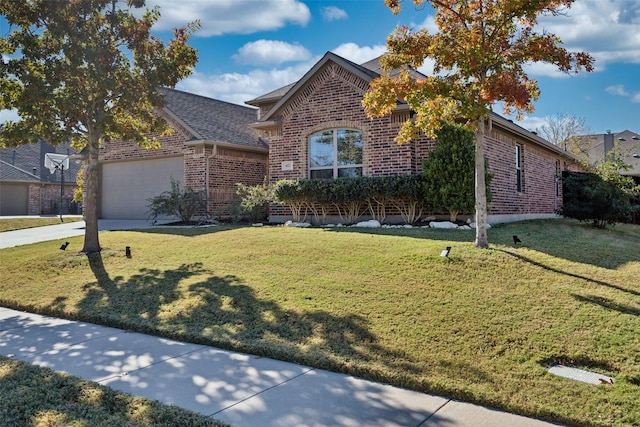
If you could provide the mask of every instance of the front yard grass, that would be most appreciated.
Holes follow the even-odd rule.
[[[0,232],[4,232],[50,225],[56,225],[61,223],[59,217],[53,217],[13,218],[4,218],[0,217]],[[81,216],[71,216],[73,217],[64,216],[64,222],[75,222],[83,220]]]
[[[41,368],[19,361],[0,356],[0,387],[2,397],[0,401],[0,425],[5,426],[107,426],[112,427],[159,426],[221,427],[226,425],[210,418],[186,410],[175,406],[163,405],[158,402],[117,392],[107,387],[69,375],[57,373],[47,368]]]
[[[88,258],[73,252],[82,246],[82,237],[70,238],[67,252],[58,250],[59,241],[0,250],[0,305],[109,325],[306,364],[545,419],[577,425],[640,425],[640,227],[624,225],[601,231],[573,221],[555,220],[505,224],[489,230],[490,250],[473,249],[473,231],[418,229],[300,229],[280,227],[217,227],[100,233],[103,254]],[[614,376],[615,385],[590,385],[547,374],[546,367],[558,362]],[[448,259],[438,256],[445,246],[453,247]],[[518,235],[523,242],[514,247],[512,235]],[[125,257],[125,246],[131,246],[132,258]]]

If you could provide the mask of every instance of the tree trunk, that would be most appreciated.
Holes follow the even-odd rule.
[[[489,247],[487,233],[487,199],[486,194],[485,171],[484,139],[485,131],[485,115],[476,120],[475,135],[475,215],[476,229],[475,248],[486,249]]]
[[[86,161],[85,180],[86,198],[84,202],[85,234],[83,252],[87,254],[101,252],[98,236],[99,177],[99,164],[98,160],[99,150],[99,137],[92,132],[89,132],[87,144],[88,152],[88,157]]]

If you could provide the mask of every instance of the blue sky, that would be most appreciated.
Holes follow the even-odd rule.
[[[178,89],[239,104],[297,80],[328,50],[357,63],[362,63],[384,53],[386,36],[398,25],[435,30],[433,11],[429,6],[415,8],[410,0],[405,0],[401,14],[393,15],[381,0],[147,0],[147,6],[159,5],[162,16],[156,27],[156,35],[168,40],[172,28],[199,18],[202,27],[190,41],[199,51],[199,62],[193,75],[178,84]],[[597,59],[595,72],[568,76],[544,65],[534,64],[527,68],[530,77],[538,80],[541,92],[535,111],[518,124],[532,131],[545,123],[545,118],[555,114],[568,114],[584,119],[588,130],[593,133],[628,130],[640,133],[640,0],[576,0],[572,8],[561,16],[540,18],[540,27],[561,37],[567,50],[589,52]],[[427,63],[422,71],[428,74],[429,68]]]

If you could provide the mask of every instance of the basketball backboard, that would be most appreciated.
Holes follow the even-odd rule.
[[[58,169],[62,169],[67,170],[69,169],[69,157],[68,155],[53,153],[46,153],[44,160],[44,166],[49,169],[52,174]]]

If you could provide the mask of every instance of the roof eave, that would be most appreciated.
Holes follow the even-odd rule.
[[[262,147],[257,147],[247,146],[220,141],[207,140],[203,139],[191,139],[193,140],[186,141],[185,145],[194,147],[199,146],[203,146],[212,147],[216,146],[220,147],[236,149],[236,150],[253,152],[260,153],[269,153],[269,149]]]
[[[564,150],[535,134],[527,130],[507,119],[495,113],[491,113],[491,119],[494,123],[507,130],[518,135],[531,142],[546,149],[576,162],[580,162],[580,159],[572,153]]]

